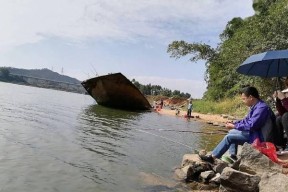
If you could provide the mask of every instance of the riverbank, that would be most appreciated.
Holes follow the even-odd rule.
[[[222,123],[222,124],[228,121],[227,116],[228,118],[228,115],[210,114],[203,114],[195,112],[192,112],[192,116],[196,119],[200,121],[206,122],[208,123],[212,122],[213,123]],[[164,115],[168,115],[172,116],[185,118],[185,116],[187,112],[182,110],[180,110],[178,115],[176,115],[176,110],[173,110],[164,108],[160,110],[156,110],[157,112],[158,113]]]

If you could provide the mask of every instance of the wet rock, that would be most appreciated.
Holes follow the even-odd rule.
[[[235,170],[231,168],[228,167],[224,169],[220,177],[220,182],[221,186],[219,190],[219,192],[224,192],[222,191],[229,192],[255,192],[259,191],[259,189],[258,185],[260,181],[261,178],[259,176],[246,173]]]
[[[185,181],[187,176],[187,171],[185,173],[184,170],[181,168],[176,168],[174,171],[174,178],[181,181]],[[188,164],[187,166],[187,170],[188,170],[189,166]]]

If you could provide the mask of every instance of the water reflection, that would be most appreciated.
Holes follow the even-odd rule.
[[[224,128],[206,125],[207,126],[203,126],[202,129],[203,133],[208,133],[206,134],[200,134],[199,137],[199,145],[198,143],[199,149],[204,149],[208,151],[212,151],[222,139],[226,134],[227,130],[228,129]]]
[[[1,114],[0,121],[1,129],[0,133],[1,167],[1,176],[0,181],[1,191],[21,191],[25,192],[52,191],[83,191],[87,192],[98,191],[186,191],[170,181],[174,167],[180,164],[184,154],[191,153],[191,149],[199,149],[199,145],[209,148],[216,145],[223,135],[210,135],[199,133],[203,131],[213,131],[218,128],[210,128],[197,121],[187,121],[182,118],[172,117],[149,112],[132,112],[106,108],[98,105],[93,105],[90,97],[77,94],[5,84],[0,84],[1,93],[0,98],[1,102],[0,107]],[[148,173],[143,177],[140,173]]]
[[[106,127],[110,127],[113,129],[124,130],[127,128],[127,124],[132,123],[136,120],[139,115],[143,114],[143,112],[134,112],[121,110],[117,109],[113,109],[105,107],[98,105],[92,105],[85,109],[83,115],[82,113],[81,119],[86,121],[86,124],[90,125],[92,127],[101,127],[99,128]]]

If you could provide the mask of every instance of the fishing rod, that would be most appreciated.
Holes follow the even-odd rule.
[[[199,134],[205,134],[209,135],[216,134],[226,135],[227,131],[223,130],[216,130],[219,132],[214,131],[210,132],[197,131],[185,130],[166,129],[155,129],[149,128],[139,129],[135,128],[134,130],[136,130],[140,132],[152,135],[169,141],[175,143],[179,144],[180,145],[185,146],[185,147],[193,150],[193,148],[192,147],[178,141],[171,139],[170,138],[159,135],[146,131],[146,130],[163,131],[170,131],[185,132],[189,132]],[[226,133],[223,133],[224,132]]]
[[[217,134],[224,135],[228,132],[225,130],[220,130],[207,132],[201,131],[184,130],[166,129],[152,129],[148,128],[146,129],[140,129],[142,130],[146,130],[161,131],[168,131],[183,132],[189,132],[199,134]]]

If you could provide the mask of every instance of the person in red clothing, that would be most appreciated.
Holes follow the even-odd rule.
[[[275,144],[279,146],[285,146],[285,151],[288,151],[288,140],[285,141],[284,136],[284,130],[287,135],[288,133],[288,92],[288,88],[281,91],[275,91],[275,93],[273,95],[276,101],[276,108],[278,112],[276,120],[277,130],[277,134],[276,132],[277,138],[276,136],[277,140],[275,140]]]

